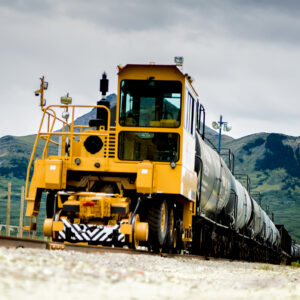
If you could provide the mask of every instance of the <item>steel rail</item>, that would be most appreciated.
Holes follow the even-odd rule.
[[[218,258],[219,257],[197,255],[183,252],[183,254],[169,253],[165,253],[151,252],[146,250],[138,249],[134,250],[129,248],[113,247],[98,245],[99,246],[80,244],[64,243],[30,239],[28,238],[22,238],[2,236],[0,234],[0,247],[12,248],[39,249],[54,251],[54,250],[73,251],[87,253],[110,253],[121,254],[119,253],[134,255],[148,255],[159,256],[167,258],[195,259],[197,260],[224,261],[246,261],[248,260],[226,258],[222,257]]]
[[[15,248],[32,248],[47,249],[47,244],[48,242],[40,240],[36,240],[25,238],[21,238],[4,236],[0,236],[0,247]]]
[[[194,255],[185,253],[183,254],[176,254],[162,253],[150,252],[146,250],[125,248],[117,247],[99,246],[78,244],[66,243],[53,242],[47,241],[37,240],[26,238],[9,237],[0,235],[0,247],[13,248],[38,249],[53,250],[76,251],[86,253],[119,253],[137,255],[152,255],[166,257],[173,257],[190,258],[202,260],[218,260],[220,259],[211,257],[209,258],[202,256]]]

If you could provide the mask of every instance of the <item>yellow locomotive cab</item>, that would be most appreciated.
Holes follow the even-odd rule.
[[[35,221],[38,214],[42,194],[46,193],[47,218],[44,223],[44,234],[54,240],[65,242],[85,242],[91,244],[107,244],[136,246],[141,243],[153,248],[161,247],[172,250],[174,237],[182,242],[192,242],[192,217],[196,211],[196,200],[197,178],[193,163],[187,161],[184,156],[193,153],[195,146],[194,137],[184,134],[184,110],[187,91],[197,97],[195,92],[186,76],[175,65],[128,65],[119,69],[118,80],[118,90],[115,123],[111,119],[111,110],[105,96],[108,86],[106,75],[101,80],[103,98],[95,106],[75,105],[63,99],[71,99],[68,95],[62,99],[62,105],[42,106],[43,116],[28,169],[26,186],[27,214],[30,223],[23,229],[31,230],[35,229]],[[97,118],[89,120],[88,125],[79,125],[74,122],[83,108],[94,109]],[[30,181],[30,170],[40,140],[44,141],[44,149],[41,157],[35,160],[33,174]],[[44,90],[42,81],[39,92]]]

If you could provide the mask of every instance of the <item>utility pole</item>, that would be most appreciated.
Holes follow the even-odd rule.
[[[224,126],[223,130],[228,132],[230,131],[232,127],[230,126],[228,122],[224,122],[223,119],[222,115],[220,115],[220,120],[218,122],[214,121],[212,123],[212,127],[217,130],[219,130],[219,138],[218,151],[219,155],[221,151],[221,141],[222,131],[222,127]]]
[[[19,237],[22,237],[23,235],[23,216],[24,202],[25,190],[23,185],[21,191],[21,196],[20,211],[19,228]]]
[[[10,212],[11,196],[11,182],[9,182],[8,185],[7,203],[7,207],[6,224],[6,236],[10,236]]]

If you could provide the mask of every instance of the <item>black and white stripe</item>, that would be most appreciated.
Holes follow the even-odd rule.
[[[58,239],[62,241],[67,240],[67,235],[66,231],[69,230],[71,233],[71,240],[74,242],[87,242],[100,243],[98,244],[105,243],[109,243],[113,242],[113,235],[117,234],[117,239],[120,244],[125,242],[124,234],[121,234],[120,229],[120,223],[113,226],[94,225],[90,224],[86,225],[87,224],[71,224],[67,219],[60,219],[64,223],[64,227],[63,231],[59,231]]]

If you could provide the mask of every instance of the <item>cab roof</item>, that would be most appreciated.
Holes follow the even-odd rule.
[[[152,69],[171,69],[175,71],[179,75],[186,79],[186,81],[190,86],[196,95],[198,96],[198,95],[193,86],[191,78],[187,73],[185,74],[179,69],[177,65],[171,64],[173,65],[166,65],[150,63],[148,64],[128,64],[124,66],[120,66],[119,64],[118,68],[119,70],[118,75],[121,75],[123,72],[128,70],[129,69],[149,68]]]

